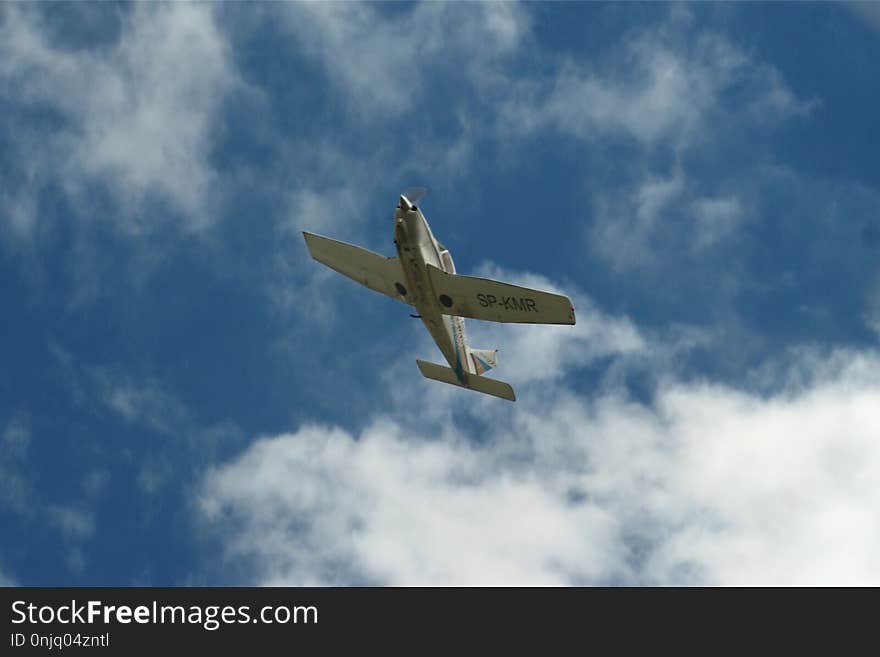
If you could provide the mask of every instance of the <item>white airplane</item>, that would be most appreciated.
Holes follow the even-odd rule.
[[[574,309],[568,297],[491,280],[456,274],[451,254],[433,235],[422,212],[415,204],[424,193],[421,189],[401,194],[394,216],[394,240],[399,257],[386,257],[353,245],[304,231],[303,235],[311,255],[314,259],[369,288],[414,307],[418,312],[414,317],[421,319],[451,367],[416,359],[417,364],[424,377],[513,401],[516,395],[509,384],[482,375],[497,365],[497,350],[473,349],[466,344],[463,317],[499,322],[575,325]]]

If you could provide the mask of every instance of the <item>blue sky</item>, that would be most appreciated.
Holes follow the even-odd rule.
[[[880,135],[880,12],[871,4],[730,3],[182,4],[41,3],[0,8],[0,549],[0,581],[25,585],[426,584],[880,584],[880,488],[880,169],[875,164]],[[393,254],[391,220],[398,193],[413,184],[430,187],[421,207],[460,270],[567,293],[578,308],[575,328],[467,324],[472,346],[500,349],[497,376],[516,387],[515,405],[423,380],[413,360],[441,356],[405,307],[363,289],[310,260],[301,237],[303,228]]]

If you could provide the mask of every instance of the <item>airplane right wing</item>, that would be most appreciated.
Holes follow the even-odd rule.
[[[357,246],[318,235],[302,231],[311,256],[319,262],[367,287],[404,303],[409,303],[405,297],[405,277],[398,258],[394,257],[388,258]]]
[[[575,324],[575,314],[570,299],[566,296],[535,290],[493,280],[448,273],[428,264],[428,273],[443,314],[500,322],[547,324]]]

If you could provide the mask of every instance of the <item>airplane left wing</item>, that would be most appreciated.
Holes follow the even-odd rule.
[[[428,263],[429,277],[443,314],[500,322],[547,324],[575,324],[575,314],[570,299],[565,296],[522,287],[493,280],[447,273]]]
[[[396,257],[389,258],[351,244],[303,231],[304,237],[311,256],[319,262],[367,287],[404,303],[410,303],[405,299],[404,274],[399,261]]]

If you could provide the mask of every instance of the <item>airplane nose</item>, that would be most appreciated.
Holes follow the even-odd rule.
[[[404,195],[401,194],[399,204],[400,208],[407,211],[412,209],[413,205],[409,201]]]

